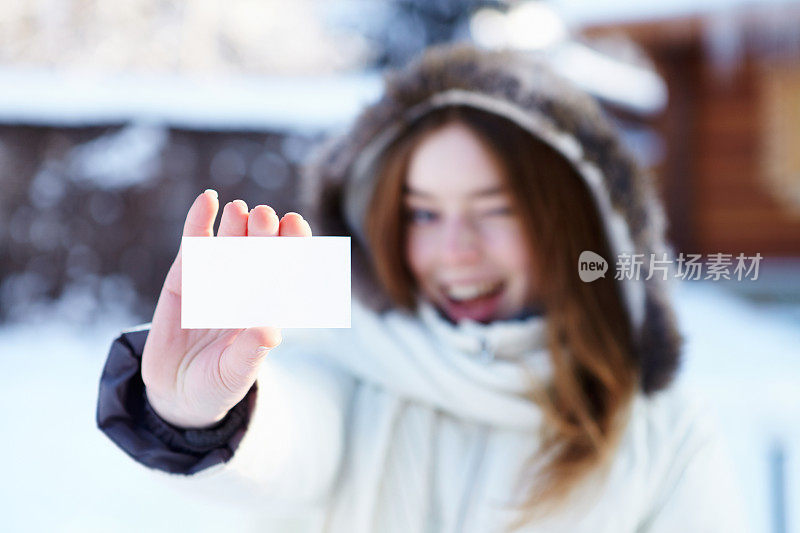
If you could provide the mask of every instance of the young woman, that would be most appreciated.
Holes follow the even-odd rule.
[[[250,210],[241,199],[224,206],[218,236],[309,236],[314,233],[352,236],[354,297],[351,329],[307,330],[184,330],[180,330],[180,253],[168,274],[151,324],[124,333],[114,342],[100,383],[98,426],[134,459],[151,468],[176,474],[185,487],[252,500],[255,506],[305,505],[317,530],[336,532],[497,531],[642,532],[735,531],[742,527],[736,492],[710,418],[672,381],[679,361],[680,341],[661,274],[651,276],[646,261],[638,278],[617,280],[614,275],[617,254],[669,252],[663,241],[663,217],[649,177],[635,165],[595,102],[551,73],[545,65],[531,58],[459,45],[435,48],[388,78],[383,99],[364,111],[349,132],[323,146],[303,177],[304,214],[278,215],[264,204]],[[197,198],[187,214],[184,235],[212,237],[219,198],[208,190]],[[589,250],[608,260],[609,272],[593,282],[581,281],[577,258]]]

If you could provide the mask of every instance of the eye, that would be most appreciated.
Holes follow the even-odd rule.
[[[421,209],[407,208],[407,219],[413,222],[426,222],[431,221],[436,219],[436,213],[425,209]]]

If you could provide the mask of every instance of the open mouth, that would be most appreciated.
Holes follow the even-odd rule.
[[[449,316],[456,321],[466,318],[481,322],[491,320],[495,315],[500,305],[505,287],[505,282],[493,282],[466,286],[454,286],[443,289],[445,296],[445,307]]]

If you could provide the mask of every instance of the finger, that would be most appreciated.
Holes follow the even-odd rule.
[[[258,205],[249,213],[247,232],[248,236],[277,236],[280,222],[275,212],[271,207],[264,205]]]
[[[218,193],[211,189],[207,189],[195,199],[187,214],[183,230],[183,236],[213,236],[213,227],[218,209]],[[163,289],[174,295],[181,296],[182,253],[180,245],[176,258],[171,266],[164,283]]]
[[[218,197],[217,192],[211,189],[208,189],[196,198],[189,210],[184,224],[183,233],[184,236],[213,236],[213,227],[216,217],[218,209]]]
[[[312,232],[310,226],[301,215],[295,212],[289,212],[284,215],[280,222],[280,227],[279,232],[280,236],[299,236],[312,237]]]
[[[223,210],[223,212],[219,227],[218,236],[247,236],[247,231],[248,209],[247,204],[242,200],[238,199],[228,203]]]
[[[250,385],[257,375],[259,365],[269,352],[280,344],[282,340],[280,328],[270,327],[254,327],[246,329],[239,334],[231,345],[226,348],[221,355],[219,368],[221,383],[232,392],[236,392]]]

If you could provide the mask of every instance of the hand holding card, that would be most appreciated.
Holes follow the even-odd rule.
[[[247,393],[256,379],[260,365],[267,353],[281,342],[281,331],[274,324],[232,329],[182,329],[182,250],[180,249],[166,277],[155,311],[142,356],[142,375],[148,400],[161,417],[174,425],[186,428],[208,427],[221,420]],[[250,211],[243,200],[227,203],[223,211],[218,233],[218,237],[312,237],[312,232],[308,223],[298,213],[287,213],[280,220],[273,209],[261,204]],[[219,207],[216,191],[207,190],[196,198],[187,215],[183,231],[183,237],[214,238],[213,227]]]

